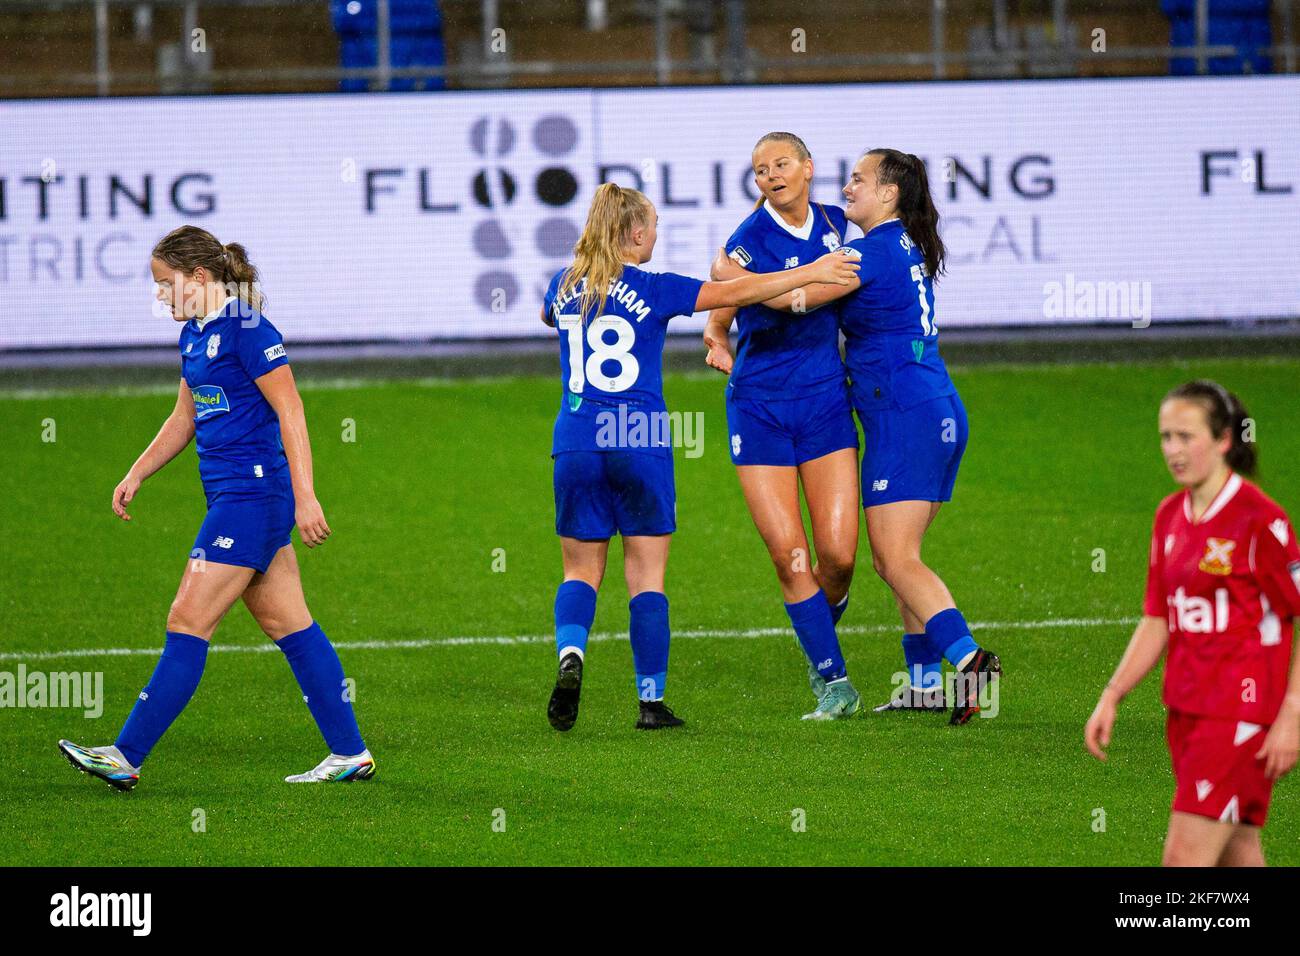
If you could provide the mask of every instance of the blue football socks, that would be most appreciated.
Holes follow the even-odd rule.
[[[132,765],[139,768],[154,746],[187,705],[199,685],[205,665],[209,642],[193,635],[168,631],[163,652],[149,682],[142,691],[115,742],[115,746]]]

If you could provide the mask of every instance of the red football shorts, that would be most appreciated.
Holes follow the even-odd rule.
[[[1176,786],[1172,809],[1221,821],[1264,826],[1274,783],[1264,775],[1264,761],[1255,757],[1267,734],[1268,726],[1170,711],[1167,724],[1167,734]]]

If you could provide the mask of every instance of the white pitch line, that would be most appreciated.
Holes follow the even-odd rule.
[[[390,650],[421,649],[437,647],[548,644],[554,642],[554,634],[474,636],[405,640],[342,641],[334,644],[339,650]],[[25,652],[0,652],[0,660],[27,661],[72,658],[130,656],[155,656],[160,653],[160,646],[140,648],[88,648]],[[1025,622],[972,622],[971,630],[1035,630],[1051,628],[1131,625],[1137,623],[1138,617],[1117,618],[1064,618]],[[677,630],[672,633],[672,639],[752,639],[794,635],[789,627],[778,628]],[[279,649],[269,642],[251,645],[213,645],[209,650],[217,652],[264,653]],[[837,629],[840,635],[869,634],[896,634],[901,629],[895,625],[882,626],[852,626]],[[628,639],[628,632],[595,632],[589,638],[592,643]]]

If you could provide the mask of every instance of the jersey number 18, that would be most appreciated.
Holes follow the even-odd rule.
[[[587,327],[585,338],[591,353],[583,360],[583,323],[580,315],[557,315],[557,326],[567,334],[570,371],[568,388],[571,393],[581,394],[587,380],[607,392],[620,392],[631,388],[636,382],[639,372],[639,363],[631,351],[635,341],[635,328],[624,318],[617,315],[602,315],[592,320]],[[618,366],[618,373],[612,377],[602,373],[602,366],[607,362],[615,362]],[[617,335],[614,342],[605,342],[605,332],[611,330]]]

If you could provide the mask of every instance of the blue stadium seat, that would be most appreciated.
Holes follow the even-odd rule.
[[[390,47],[389,62],[392,67],[438,66],[446,63],[441,12],[437,0],[389,0]],[[378,62],[378,43],[377,0],[330,0],[331,12],[336,32],[340,39],[340,64],[346,68],[375,67]],[[445,88],[445,79],[440,77],[421,78],[396,77],[389,81],[388,90],[424,90]],[[372,87],[364,79],[343,79],[339,88],[345,92],[364,92]]]
[[[1270,13],[1271,0],[1210,0],[1207,35],[1207,43],[1211,45],[1231,45],[1237,48],[1237,55],[1209,58],[1207,65],[1208,73],[1217,75],[1251,73],[1268,73],[1272,71],[1272,59],[1258,51],[1272,44]],[[1196,42],[1195,0],[1161,0],[1161,10],[1169,17],[1171,26],[1171,46],[1194,46]],[[1177,57],[1170,60],[1170,72],[1174,75],[1194,75],[1198,71],[1195,57]]]

